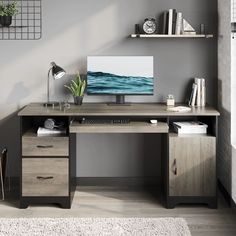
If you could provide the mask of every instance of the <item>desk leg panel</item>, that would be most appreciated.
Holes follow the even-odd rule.
[[[71,133],[70,136],[69,141],[70,139],[69,150],[70,161],[69,164],[69,170],[70,182],[69,180],[70,186],[70,192],[71,202],[73,199],[76,188],[77,181],[76,180],[76,135],[75,133]]]

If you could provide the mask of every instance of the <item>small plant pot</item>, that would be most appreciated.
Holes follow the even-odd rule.
[[[83,96],[76,96],[75,95],[74,100],[75,105],[82,105],[83,100]]]
[[[12,16],[0,16],[0,24],[4,27],[9,27],[12,23]]]

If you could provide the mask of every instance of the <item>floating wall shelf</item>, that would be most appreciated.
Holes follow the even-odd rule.
[[[12,23],[10,27],[4,27],[0,25],[0,40],[36,40],[41,38],[42,32],[42,11],[41,13],[42,7],[41,0],[16,0],[17,4],[18,14],[14,15],[12,19]],[[15,1],[11,0],[3,0],[2,3],[6,5]]]
[[[200,34],[194,35],[176,35],[154,34],[149,34],[151,35],[145,34],[131,34],[130,37],[133,38],[213,38],[213,34],[208,34],[204,35]]]

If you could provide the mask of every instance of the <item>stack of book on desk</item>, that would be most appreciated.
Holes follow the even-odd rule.
[[[173,122],[173,126],[176,133],[177,132],[179,134],[205,134],[207,133],[207,129],[208,125],[198,121],[189,121],[187,122]]]
[[[48,129],[41,127],[39,127],[37,131],[37,136],[56,136],[65,135],[66,133],[66,129]]]
[[[206,90],[205,79],[201,78],[195,78],[193,83],[191,95],[189,101],[189,106],[195,107],[193,106],[200,107],[205,107],[206,103]]]

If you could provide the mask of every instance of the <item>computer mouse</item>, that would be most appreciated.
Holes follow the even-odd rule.
[[[149,123],[153,124],[157,124],[158,122],[158,121],[153,119],[149,121],[151,122]]]

